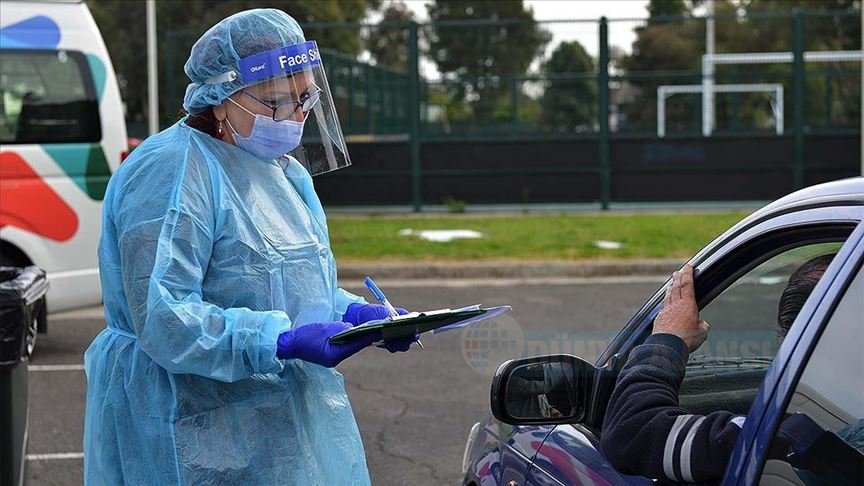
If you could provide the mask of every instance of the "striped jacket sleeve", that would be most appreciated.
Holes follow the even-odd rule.
[[[678,391],[685,373],[688,350],[683,340],[671,334],[655,334],[633,350],[619,376],[604,418],[601,441],[603,452],[614,467],[623,473],[640,475],[679,482],[708,482],[721,480],[745,417],[721,411],[705,415],[693,415],[678,405]]]

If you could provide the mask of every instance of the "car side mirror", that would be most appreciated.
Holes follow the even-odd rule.
[[[554,424],[579,422],[587,415],[597,370],[593,365],[582,359],[575,356],[562,354],[527,358],[507,361],[500,366],[494,377],[491,392],[491,407],[493,416],[499,421],[513,425],[534,424]]]

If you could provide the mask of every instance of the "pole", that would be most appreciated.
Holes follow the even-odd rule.
[[[776,89],[774,97],[775,97],[774,103],[775,105],[774,111],[775,115],[775,131],[777,135],[783,135],[785,127],[785,116],[784,109],[785,111],[784,102],[785,98],[783,85],[779,84]]]
[[[794,162],[793,173],[794,189],[801,189],[804,185],[804,143],[805,79],[804,52],[804,21],[803,12],[796,9],[793,19],[794,26],[793,31],[794,37],[793,41],[794,95],[794,139],[793,152]]]
[[[409,23],[409,62],[408,69],[410,78],[409,95],[410,139],[410,146],[413,208],[414,212],[420,212],[422,208],[421,150],[420,145],[420,77],[418,35],[418,24],[413,21]]]
[[[601,17],[599,29],[600,36],[599,45],[598,88],[598,112],[600,169],[601,185],[601,205],[603,210],[608,210],[611,197],[611,176],[609,138],[609,94],[608,71],[609,59],[608,36],[608,25],[606,17]]]
[[[860,128],[861,138],[861,175],[864,176],[864,87],[859,97],[861,104],[860,114],[861,114]],[[862,49],[864,49],[864,14],[861,17],[861,30],[862,34],[861,41]],[[864,60],[861,63],[861,79],[864,80]]]
[[[703,109],[703,136],[710,136],[713,132],[716,122],[715,110],[714,81],[714,65],[713,61],[703,62],[703,89],[702,93]],[[715,53],[715,30],[714,7],[714,0],[708,0],[706,3],[707,10],[706,29],[706,53],[709,57]]]
[[[146,5],[147,47],[148,77],[148,126],[150,135],[154,134],[159,131],[159,111],[158,88],[157,50],[156,43],[156,9],[155,0],[147,0]]]

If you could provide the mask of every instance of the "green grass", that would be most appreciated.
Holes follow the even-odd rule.
[[[644,258],[687,258],[745,216],[744,211],[694,214],[596,214],[499,216],[449,215],[437,217],[412,217],[372,216],[366,217],[338,216],[329,218],[330,233],[333,251],[340,262],[387,261],[543,260],[621,259]],[[429,242],[414,236],[399,236],[398,231],[405,229],[470,229],[483,233],[485,238],[473,240],[458,240],[446,243]],[[616,250],[599,249],[594,244],[598,239],[622,242],[623,248]]]

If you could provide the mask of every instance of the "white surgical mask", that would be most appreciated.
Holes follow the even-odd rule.
[[[298,147],[301,142],[305,120],[301,122],[291,120],[275,121],[272,117],[253,113],[232,99],[227,99],[254,117],[252,129],[248,137],[244,137],[237,132],[226,117],[226,121],[232,132],[232,136],[238,147],[262,159],[276,159]]]

